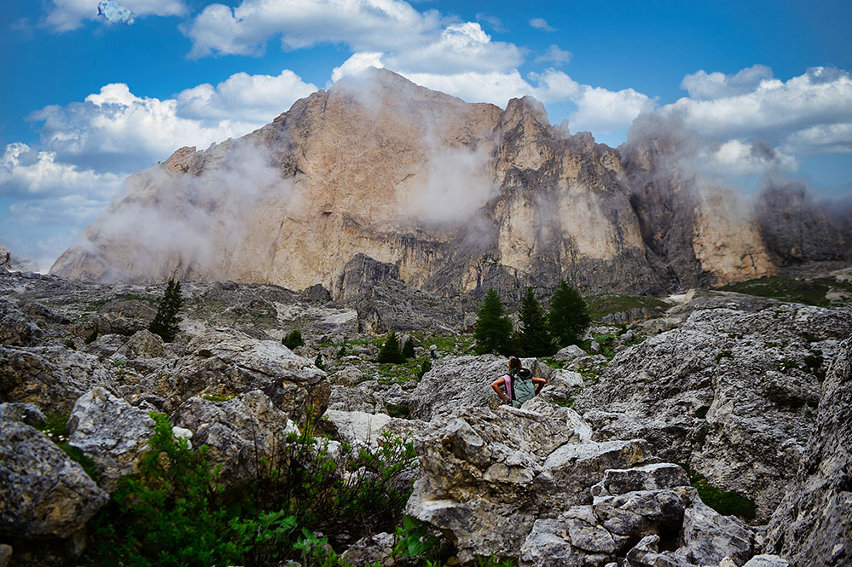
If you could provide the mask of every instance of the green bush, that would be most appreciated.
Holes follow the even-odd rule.
[[[735,515],[747,521],[754,520],[756,513],[756,507],[755,502],[735,491],[726,491],[712,485],[699,475],[691,475],[691,485],[696,488],[702,501],[707,505],[723,515]]]
[[[88,476],[96,481],[99,480],[99,474],[94,460],[79,449],[68,444],[68,436],[67,425],[70,415],[68,412],[58,412],[47,415],[43,421],[37,428],[46,435],[64,452],[74,461],[81,465]]]
[[[409,337],[403,346],[402,350],[402,354],[404,358],[409,359],[416,357],[415,348],[412,339]]]
[[[294,329],[283,338],[282,344],[292,350],[296,348],[305,344],[301,333],[299,329]]]

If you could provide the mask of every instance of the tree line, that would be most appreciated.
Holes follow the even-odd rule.
[[[518,330],[513,332],[513,326],[507,314],[500,296],[493,288],[489,290],[479,311],[474,333],[476,344],[475,349],[478,354],[493,353],[526,357],[550,356],[565,346],[579,343],[591,322],[591,318],[584,300],[577,290],[562,280],[552,296],[549,310],[545,311],[536,299],[532,289],[528,289],[520,307],[520,325]]]

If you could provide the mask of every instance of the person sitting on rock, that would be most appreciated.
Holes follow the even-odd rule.
[[[526,401],[538,394],[546,382],[546,380],[537,376],[532,376],[532,372],[528,369],[522,367],[521,361],[515,357],[510,357],[508,365],[509,373],[495,380],[491,385],[494,390],[505,404],[510,404],[514,407],[519,407]]]

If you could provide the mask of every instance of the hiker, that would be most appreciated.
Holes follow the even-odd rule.
[[[532,376],[531,371],[522,367],[521,361],[515,357],[510,357],[508,365],[509,369],[509,373],[495,380],[491,385],[494,390],[504,403],[510,404],[514,407],[520,407],[524,402],[538,394],[546,382],[542,377]],[[503,388],[506,392],[504,395]]]

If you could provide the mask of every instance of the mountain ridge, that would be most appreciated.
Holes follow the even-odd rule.
[[[50,269],[53,274],[74,279],[141,282],[180,279],[268,282],[299,290],[321,283],[337,297],[342,291],[348,263],[359,254],[396,267],[402,282],[445,295],[480,294],[492,287],[505,296],[518,297],[526,287],[553,287],[563,278],[587,292],[659,293],[679,288],[719,284],[773,274],[781,256],[768,251],[758,221],[741,217],[736,196],[718,189],[695,191],[693,181],[664,166],[670,148],[652,146],[659,138],[614,149],[595,142],[590,133],[573,134],[549,124],[542,104],[530,97],[509,100],[505,110],[491,104],[471,103],[414,84],[388,70],[373,70],[301,99],[269,124],[242,137],[203,149],[180,148],[163,163],[130,177],[125,192]],[[785,246],[783,235],[772,240]]]

